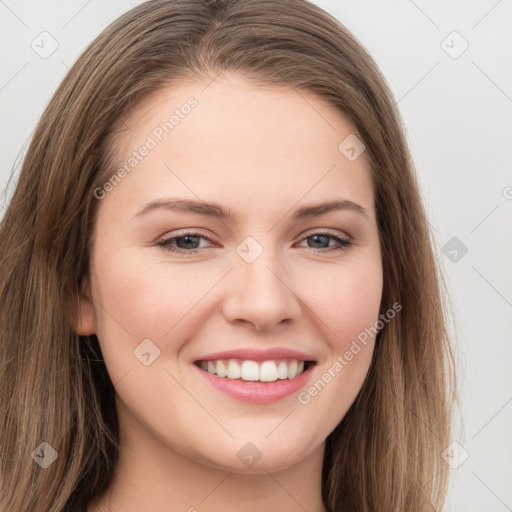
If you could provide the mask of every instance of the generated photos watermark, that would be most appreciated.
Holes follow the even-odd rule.
[[[168,120],[162,122],[157,126],[148,134],[144,143],[138,149],[133,151],[132,154],[116,172],[100,187],[95,188],[93,194],[96,199],[101,200],[121,182],[152,150],[156,148],[161,141],[192,112],[192,109],[197,107],[198,101],[195,97],[191,96],[186,100],[188,101],[175,110]]]
[[[326,386],[330,382],[337,376],[362,349],[368,343],[369,339],[375,337],[380,330],[395,317],[397,313],[401,311],[402,305],[396,302],[385,313],[380,315],[378,320],[370,327],[365,329],[357,335],[357,339],[352,340],[350,348],[342,355],[338,355],[334,363],[306,390],[300,392],[297,397],[298,402],[303,405],[309,404],[312,398],[318,395]]]

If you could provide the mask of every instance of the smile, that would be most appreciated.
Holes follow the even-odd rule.
[[[202,370],[218,377],[234,380],[268,382],[274,382],[278,380],[293,379],[302,374],[313,362],[290,358],[272,360],[260,361],[233,359],[205,360],[195,362]]]
[[[260,405],[274,403],[299,392],[309,381],[317,361],[313,355],[286,348],[276,348],[267,349],[236,349],[205,355],[195,361],[193,365],[200,377],[204,379],[213,389],[235,400]]]

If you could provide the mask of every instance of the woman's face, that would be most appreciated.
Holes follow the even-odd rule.
[[[377,322],[382,290],[381,258],[369,163],[354,129],[339,112],[312,95],[289,88],[261,87],[227,73],[210,82],[188,82],[163,90],[124,121],[125,134],[116,150],[116,176],[95,193],[99,202],[87,294],[82,298],[79,334],[96,333],[114,387],[121,432],[138,432],[129,443],[147,441],[162,454],[175,452],[210,466],[240,472],[262,472],[283,469],[323,449],[323,443],[354,402],[369,369],[375,339],[363,333]]]

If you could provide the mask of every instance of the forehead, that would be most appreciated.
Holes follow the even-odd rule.
[[[309,202],[342,196],[371,208],[373,196],[370,168],[364,152],[356,159],[349,159],[343,152],[345,141],[358,136],[353,126],[341,112],[314,94],[299,91],[287,85],[275,86],[262,86],[235,75],[222,75],[211,81],[184,81],[161,90],[138,105],[123,121],[118,144],[114,152],[117,168],[127,164],[131,171],[115,192],[140,205],[166,193],[197,199],[202,198],[222,202],[231,197],[230,208],[234,210],[257,206],[258,202],[293,204],[303,198]],[[128,160],[144,146],[151,148],[131,167]]]

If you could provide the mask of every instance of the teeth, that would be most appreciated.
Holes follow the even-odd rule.
[[[289,379],[293,379],[297,374],[297,372],[298,364],[296,360],[293,360],[288,367],[288,377]]]
[[[227,372],[227,377],[230,379],[237,379],[241,377],[241,368],[239,364],[235,361],[231,359],[228,363]]]
[[[220,360],[216,362],[216,372],[218,377],[227,377],[227,369],[224,363]]]
[[[243,361],[241,368],[241,376],[242,380],[249,381],[255,381],[259,380],[259,368],[257,363],[253,361]]]
[[[200,367],[207,372],[224,378],[235,379],[240,379],[246,381],[250,381],[273,382],[279,380],[292,379],[304,372],[304,361],[299,361],[295,359],[290,359],[274,361],[275,360],[264,361],[260,363],[250,360],[242,360],[229,359],[231,360],[201,361]]]
[[[277,370],[277,377],[280,379],[287,379],[288,377],[288,367],[286,363],[284,362],[280,362],[278,367]]]
[[[272,382],[277,380],[278,378],[276,365],[274,361],[266,361],[262,363],[260,370],[260,375],[259,379],[264,382]]]

